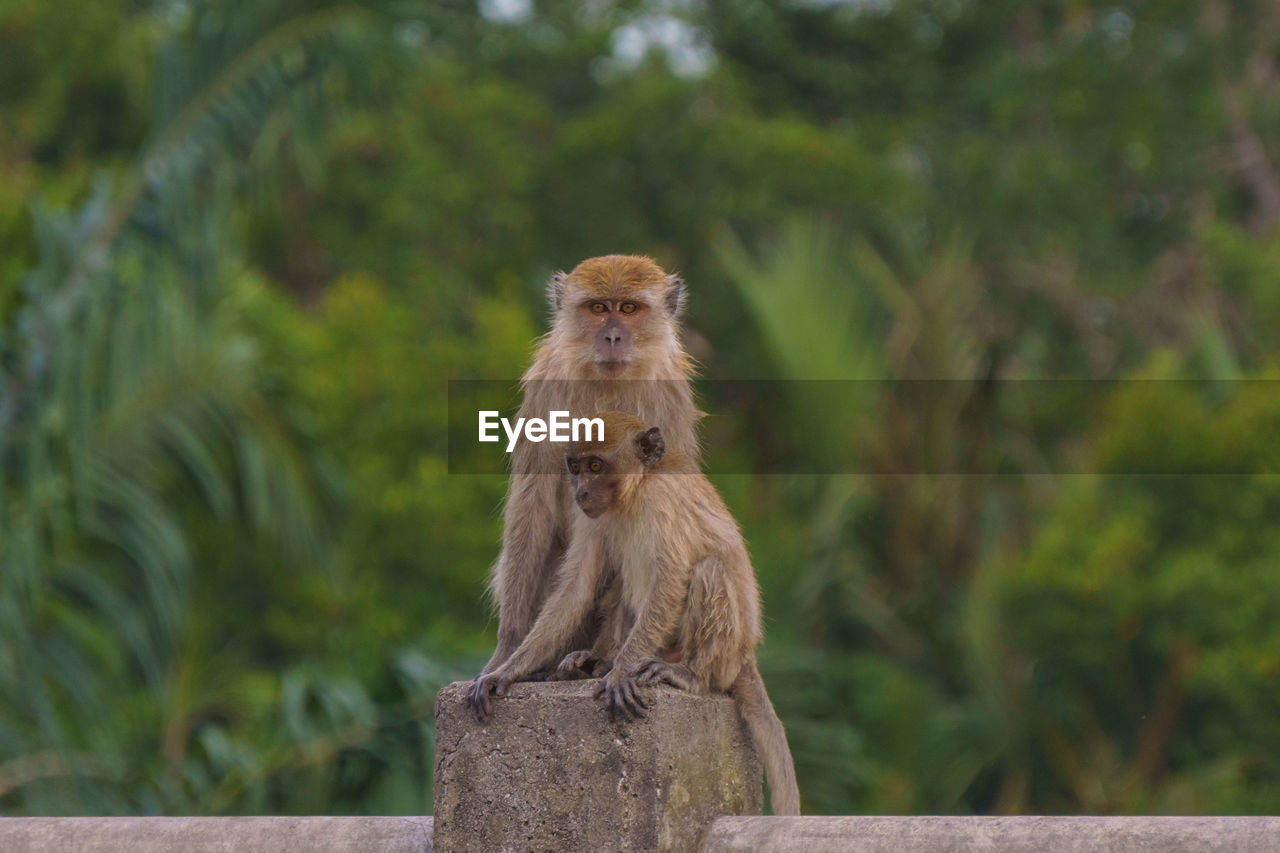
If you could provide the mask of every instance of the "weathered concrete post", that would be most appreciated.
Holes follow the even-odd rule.
[[[644,720],[611,723],[594,693],[598,681],[516,684],[495,701],[493,714],[483,727],[473,719],[465,703],[466,682],[442,688],[437,698],[434,803],[436,851],[532,851],[697,850],[709,825],[717,816],[760,814],[763,806],[761,766],[749,736],[729,696],[700,697],[665,687],[647,692],[651,704]]]

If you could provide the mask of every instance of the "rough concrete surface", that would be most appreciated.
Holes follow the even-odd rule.
[[[599,680],[517,684],[496,700],[488,724],[478,724],[465,704],[466,682],[442,688],[437,698],[434,806],[436,849],[443,851],[535,851],[696,850],[707,827],[720,814],[760,814],[763,807],[761,764],[732,700],[726,696],[701,697],[662,686],[645,692],[650,707],[645,719],[612,723],[594,693]]]
[[[430,853],[432,849],[432,817],[123,817],[103,818],[79,817],[75,818],[0,818],[0,850],[4,853],[59,853],[64,850],[79,853],[240,853],[244,851],[272,851],[278,853]]]
[[[976,850],[997,853],[1079,853],[1101,851],[1112,853],[1210,853],[1216,851],[1239,853],[1273,853],[1280,850],[1280,817],[1263,817],[812,817],[725,817],[716,822],[706,836],[703,853],[735,853],[739,851],[793,851],[807,853],[969,853]]]

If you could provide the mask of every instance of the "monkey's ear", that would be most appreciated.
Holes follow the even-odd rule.
[[[566,273],[562,271],[557,271],[552,276],[547,285],[547,298],[554,312],[560,309],[565,289],[565,283],[568,277]]]
[[[679,317],[683,312],[686,304],[687,294],[684,282],[679,276],[673,274],[667,276],[668,288],[665,298],[668,311],[672,317]]]
[[[659,428],[655,426],[637,435],[635,441],[639,459],[647,467],[652,467],[660,462],[665,453],[665,442]]]

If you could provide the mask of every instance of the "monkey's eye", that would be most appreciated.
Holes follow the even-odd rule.
[[[579,474],[580,468],[579,464],[577,460],[568,460],[568,467],[571,474],[575,475]]]
[[[620,306],[619,310],[624,314],[634,314],[638,307],[637,304],[633,302],[623,302]]]
[[[593,473],[598,473],[602,469],[602,465],[599,459],[594,458],[589,461],[588,465],[588,469]]]
[[[595,302],[590,304],[590,310],[595,314],[603,314],[608,313],[608,306],[602,302]]]

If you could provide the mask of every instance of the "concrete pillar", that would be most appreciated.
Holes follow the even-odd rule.
[[[720,815],[761,814],[763,803],[761,763],[729,696],[701,697],[664,687],[645,692],[650,704],[645,719],[612,723],[594,693],[598,680],[518,684],[496,699],[487,725],[477,724],[465,705],[466,682],[442,688],[437,698],[434,801],[436,849],[443,851],[696,851],[709,824]]]

